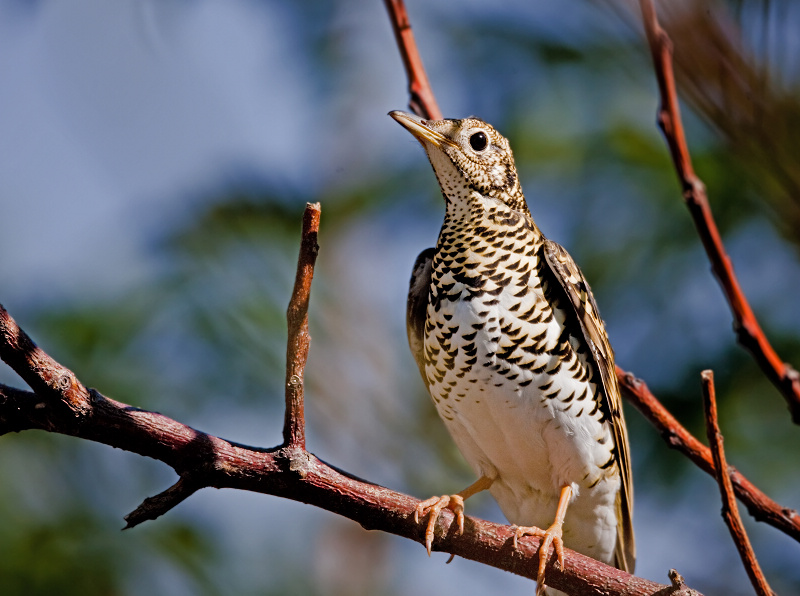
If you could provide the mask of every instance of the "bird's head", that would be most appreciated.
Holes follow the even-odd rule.
[[[397,121],[416,137],[425,149],[446,199],[455,203],[474,199],[473,193],[499,201],[514,210],[529,214],[518,178],[511,149],[507,140],[490,125],[476,118],[459,119],[427,120],[402,111],[393,111],[388,114]]]

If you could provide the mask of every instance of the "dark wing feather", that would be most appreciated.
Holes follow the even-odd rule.
[[[426,379],[424,361],[424,334],[427,306],[429,301],[433,259],[435,248],[428,248],[420,253],[415,263],[410,280],[407,304],[407,335],[412,354],[416,362],[424,380]]]
[[[621,488],[617,501],[618,537],[615,555],[617,567],[632,573],[635,565],[635,546],[632,521],[633,489],[627,432],[622,409],[620,390],[616,376],[613,352],[591,290],[582,273],[566,250],[555,242],[544,240],[544,253],[546,260],[573,308],[602,380],[603,392],[606,400],[604,405],[609,415],[617,451],[621,480]]]

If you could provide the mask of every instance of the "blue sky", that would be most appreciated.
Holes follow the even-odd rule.
[[[0,252],[16,256],[2,261],[7,301],[20,292],[27,298],[34,297],[23,288],[36,288],[36,294],[103,292],[133,283],[144,272],[144,244],[165,220],[181,216],[199,189],[220,184],[238,168],[251,168],[297,180],[309,176],[304,167],[320,147],[302,142],[313,135],[311,91],[300,70],[273,48],[292,49],[290,30],[278,10],[261,10],[252,2],[171,3],[88,0],[42,3],[30,9],[17,2],[0,2],[0,74],[4,82],[0,89],[0,201],[3,207],[4,232],[0,237]]]

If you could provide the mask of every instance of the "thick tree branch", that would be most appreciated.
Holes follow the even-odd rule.
[[[0,434],[28,429],[41,429],[99,442],[162,461],[175,469],[182,479],[167,491],[147,500],[126,518],[129,528],[164,513],[201,487],[233,488],[278,496],[314,505],[356,521],[367,529],[384,531],[423,543],[425,530],[412,519],[419,499],[366,482],[327,464],[305,450],[289,446],[264,449],[242,445],[198,431],[158,413],[145,411],[113,400],[92,391],[91,407],[79,424],[62,408],[54,407],[59,398],[16,389],[0,384]],[[521,541],[518,552],[511,547],[515,528],[468,517],[463,535],[459,535],[451,513],[445,510],[438,521],[434,548],[533,579],[536,575],[540,538],[531,537]],[[564,569],[548,568],[548,585],[563,590],[607,596],[617,594],[636,595],[671,594],[688,596],[693,593],[687,588],[675,591],[671,587],[635,577],[567,549]]]
[[[89,403],[90,398],[88,390],[79,383],[71,371],[51,359],[45,352],[38,348],[28,335],[19,328],[0,304],[0,358],[8,364],[33,390],[46,393],[53,392],[61,396],[60,407],[65,408],[76,417],[84,416],[90,409]]]
[[[644,416],[659,432],[670,447],[683,453],[701,469],[716,478],[716,469],[710,449],[704,445],[679,423],[654,396],[643,381],[617,367],[617,377],[626,399],[640,411]],[[735,468],[729,467],[730,477],[737,497],[747,508],[751,516],[758,521],[764,522],[780,530],[800,543],[800,517],[795,510],[780,506],[761,491],[739,472]]]
[[[772,592],[757,560],[739,514],[723,446],[723,438],[719,428],[713,374],[712,370],[704,370],[701,375],[702,381],[704,410],[707,434],[716,470],[716,475],[722,498],[722,515],[730,532],[751,582],[759,596],[771,596]]]
[[[661,104],[658,114],[658,121],[667,142],[682,189],[684,199],[692,217],[709,259],[714,274],[721,286],[728,302],[734,319],[734,327],[739,343],[750,352],[765,374],[784,396],[795,424],[800,424],[800,375],[793,367],[781,360],[769,342],[759,324],[735,275],[731,261],[725,250],[709,204],[704,185],[694,172],[684,133],[677,95],[672,62],[672,44],[666,32],[659,24],[652,0],[640,0],[644,24],[653,59],[661,97]]]
[[[437,120],[442,119],[442,114],[438,106],[417,48],[416,44],[403,0],[384,0],[388,12],[395,37],[403,62],[408,80],[409,100],[409,108],[422,118]]]

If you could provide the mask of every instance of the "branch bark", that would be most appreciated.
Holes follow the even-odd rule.
[[[704,445],[679,423],[654,396],[644,382],[617,366],[616,372],[622,390],[626,398],[659,432],[668,445],[684,454],[701,469],[716,478],[716,469],[710,449]],[[736,496],[748,509],[749,514],[758,521],[764,522],[780,530],[800,542],[800,517],[795,510],[781,506],[766,495],[734,468],[730,467],[729,472]]]
[[[742,560],[743,564],[752,584],[759,596],[771,596],[772,592],[757,560],[739,514],[723,446],[723,438],[719,428],[713,374],[712,370],[706,370],[701,373],[703,392],[703,400],[707,434],[716,470],[716,475],[722,498],[722,515],[729,530]]]
[[[71,388],[44,388],[39,392],[24,391],[0,384],[0,435],[31,429],[40,429],[98,442],[162,461],[174,469],[181,479],[172,487],[146,501],[126,517],[128,528],[164,514],[202,487],[233,488],[278,496],[310,504],[354,520],[367,529],[381,530],[424,543],[424,527],[414,522],[413,515],[419,500],[363,480],[327,464],[297,445],[281,445],[268,449],[247,446],[213,436],[187,426],[162,414],[139,409],[111,399],[85,387],[68,371],[84,398],[80,403],[82,414],[76,416],[66,404],[71,398]],[[468,517],[463,535],[459,534],[451,512],[445,510],[438,521],[434,548],[533,579],[537,573],[539,538],[531,537],[521,542],[518,551],[512,548],[514,528]],[[548,585],[558,589],[586,594],[611,595],[697,594],[687,588],[678,589],[636,577],[566,549],[565,569],[548,569]],[[55,370],[66,370],[31,342],[6,311],[0,305],[0,355],[21,377],[48,379]],[[38,368],[32,369],[22,354],[36,351]]]
[[[800,425],[800,374],[790,365],[781,360],[766,337],[751,308],[734,272],[732,263],[725,250],[709,204],[704,185],[694,171],[686,141],[678,101],[672,62],[672,43],[665,30],[660,26],[652,0],[640,0],[644,26],[651,52],[661,97],[661,103],[658,113],[658,121],[668,145],[682,189],[684,200],[689,210],[710,262],[714,274],[720,284],[732,312],[737,340],[752,355],[767,377],[779,390],[787,403],[794,423]]]

